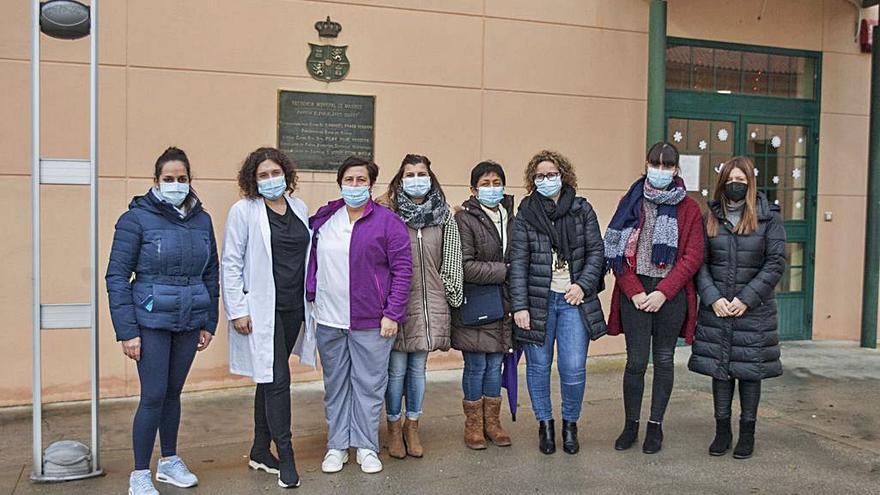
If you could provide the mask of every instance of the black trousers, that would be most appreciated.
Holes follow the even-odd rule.
[[[739,384],[739,389],[741,412],[741,421],[746,422],[752,422],[756,421],[757,411],[760,399],[761,391],[761,381],[738,380]],[[713,379],[712,386],[713,390],[714,410],[715,419],[729,419],[732,415],[732,407],[735,385],[735,379],[725,380]]]
[[[676,344],[687,314],[687,300],[685,291],[681,290],[673,299],[668,300],[657,313],[649,313],[638,310],[631,300],[621,300],[621,321],[624,331],[627,350],[627,361],[624,376],[623,387],[625,414],[628,421],[639,421],[644,391],[644,384],[649,355],[653,357],[654,374],[653,379],[650,421],[662,422],[672,391],[674,380],[674,355]],[[639,276],[647,294],[653,292],[662,279],[643,276]]]
[[[273,372],[273,382],[257,384],[254,401],[254,443],[251,451],[269,451],[270,441],[274,441],[279,457],[292,456],[290,377],[289,358],[304,319],[303,310],[287,312],[276,311],[275,319]]]

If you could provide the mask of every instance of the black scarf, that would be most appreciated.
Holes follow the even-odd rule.
[[[557,257],[570,263],[572,252],[571,241],[574,237],[576,229],[574,216],[568,214],[572,208],[575,198],[575,191],[570,185],[564,185],[561,191],[558,203],[543,196],[536,191],[524,199],[520,207],[524,219],[537,230],[550,237],[553,249],[557,252]]]

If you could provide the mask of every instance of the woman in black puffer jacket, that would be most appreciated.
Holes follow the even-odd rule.
[[[735,381],[738,380],[741,407],[740,438],[734,450],[734,458],[751,458],[754,444],[754,432],[762,379],[782,375],[774,290],[784,270],[786,234],[778,206],[771,205],[764,194],[757,191],[753,164],[748,157],[735,157],[723,165],[715,190],[715,200],[710,202],[706,220],[707,235],[705,261],[696,279],[701,301],[696,334],[689,365],[692,371],[712,377],[716,436],[709,449],[710,456],[725,455],[732,443],[731,412]]]
[[[585,366],[589,341],[604,335],[607,329],[601,305],[597,296],[602,286],[604,267],[604,247],[595,212],[586,199],[576,196],[576,178],[569,160],[557,152],[543,151],[531,158],[525,173],[525,184],[529,194],[522,202],[515,219],[509,251],[509,290],[515,323],[515,338],[524,348],[527,364],[527,383],[534,413],[539,423],[539,449],[546,454],[555,453],[555,436],[550,395],[550,372],[555,344],[559,351],[558,362],[561,384],[564,451],[570,454],[578,453],[577,426],[585,389]]]

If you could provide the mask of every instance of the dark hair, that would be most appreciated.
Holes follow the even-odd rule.
[[[370,186],[374,185],[378,177],[379,169],[378,165],[372,161],[354,156],[349,156],[339,167],[337,171],[337,182],[340,187],[342,186],[342,180],[346,171],[350,168],[354,167],[363,166],[367,168]]]
[[[437,191],[445,202],[445,194],[442,189],[436,176],[431,168],[431,163],[427,156],[415,154],[407,154],[403,159],[398,171],[389,183],[388,189],[382,199],[382,202],[387,203],[388,207],[396,212],[398,206],[397,199],[397,192],[402,183],[404,171],[407,165],[416,165],[422,163],[426,165],[431,182],[431,191]]]
[[[559,170],[563,184],[567,184],[577,191],[577,180],[574,168],[568,158],[558,152],[550,150],[543,150],[534,155],[527,165],[524,175],[524,180],[526,189],[529,194],[533,193],[536,188],[534,183],[534,179],[537,174],[537,166],[541,163],[545,161],[553,163]]]
[[[174,161],[179,161],[183,163],[185,167],[188,176],[192,180],[192,176],[190,163],[186,154],[183,150],[173,146],[166,149],[157,159],[155,163],[154,177],[157,181],[161,175],[163,167],[167,162]]]
[[[504,171],[502,167],[499,163],[489,160],[487,161],[483,161],[477,164],[471,171],[470,186],[475,188],[480,178],[489,173],[495,173],[500,177],[502,184],[506,186],[506,179]]]
[[[287,185],[286,192],[291,193],[296,189],[297,179],[297,174],[295,164],[286,154],[275,148],[269,147],[262,147],[250,153],[243,163],[238,174],[238,183],[242,196],[249,198],[256,198],[260,197],[258,190],[257,181],[256,177],[258,166],[265,161],[270,160],[278,164],[282,168]]]
[[[647,163],[657,166],[660,165],[668,166],[672,165],[678,168],[679,164],[679,152],[673,144],[661,141],[654,144],[649,150],[646,156]]]

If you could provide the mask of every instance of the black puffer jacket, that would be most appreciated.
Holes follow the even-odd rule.
[[[508,280],[512,311],[529,310],[531,330],[520,329],[514,325],[514,337],[521,344],[543,344],[545,336],[548,302],[552,277],[552,244],[549,236],[539,231],[526,221],[520,211],[514,220],[513,232],[508,252],[510,264]],[[591,339],[595,340],[607,333],[607,327],[598,294],[604,287],[604,247],[596,215],[590,203],[582,197],[576,197],[568,215],[575,215],[575,235],[572,239],[572,259],[569,265],[573,282],[578,284],[584,291],[584,301],[579,307],[582,319]],[[530,195],[520,204],[520,210],[531,199]]]
[[[720,223],[717,236],[706,239],[705,261],[697,276],[697,285],[701,301],[698,316],[698,323],[689,366],[692,371],[720,379],[758,380],[782,375],[777,324],[777,309],[774,290],[784,270],[786,234],[778,206],[771,205],[763,194],[759,193],[757,205],[758,229],[750,235],[735,235],[732,231],[733,226],[724,219],[723,207],[716,201],[710,203],[708,215],[714,215]],[[710,306],[722,297],[731,300],[738,298],[749,307],[743,316],[736,318],[718,318]]]

